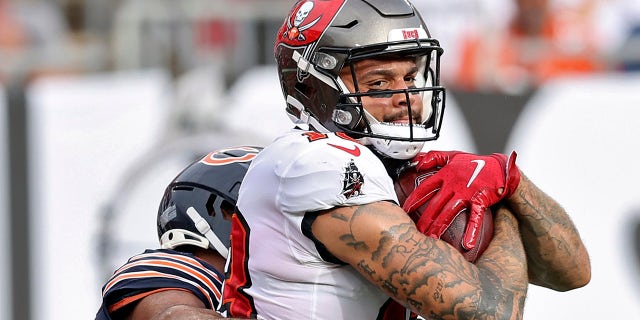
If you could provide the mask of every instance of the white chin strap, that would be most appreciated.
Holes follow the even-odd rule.
[[[373,145],[378,152],[391,158],[404,160],[413,158],[421,151],[425,143],[424,141],[403,141],[369,137],[365,137],[358,140],[365,145]],[[372,133],[380,135],[386,135],[396,137],[402,137],[409,138],[409,124],[404,124],[382,123],[378,121],[365,110],[365,115],[370,123]],[[418,139],[423,138],[427,138],[427,132],[425,128],[419,125],[413,125],[413,137]]]
[[[222,257],[226,259],[228,255],[228,249],[222,242],[215,234],[211,229],[207,221],[197,212],[195,208],[189,207],[186,212],[189,217],[194,223],[197,229],[200,233],[206,237],[206,238],[214,248]]]
[[[174,249],[179,246],[186,245],[196,246],[205,249],[210,249],[211,245],[222,257],[226,259],[228,255],[228,249],[215,234],[211,229],[206,220],[199,215],[195,208],[189,207],[186,212],[189,218],[193,221],[196,228],[201,234],[194,233],[194,232],[182,229],[175,229],[165,232],[161,237],[160,241],[162,249]]]

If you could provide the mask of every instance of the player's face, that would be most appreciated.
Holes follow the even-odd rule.
[[[415,88],[418,69],[414,59],[382,60],[368,59],[355,63],[355,71],[359,92],[368,93],[385,90],[398,90],[410,88]],[[421,118],[423,103],[420,93],[409,94],[409,102],[405,94],[385,94],[362,97],[362,104],[367,111],[380,122],[409,123],[407,104],[410,103],[414,123],[422,123]],[[341,78],[351,93],[356,91],[350,68],[346,66],[341,72]]]

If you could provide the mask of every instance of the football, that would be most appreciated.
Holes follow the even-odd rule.
[[[473,263],[477,261],[478,257],[482,254],[489,244],[493,235],[493,215],[490,209],[485,212],[482,224],[482,228],[478,234],[478,240],[476,246],[470,250],[466,250],[462,245],[462,240],[466,227],[468,219],[468,210],[464,209],[452,222],[442,235],[440,239],[451,245],[456,249],[464,256],[466,260]],[[437,170],[419,173],[413,167],[409,167],[400,173],[394,185],[396,193],[401,206],[411,192],[421,183],[437,172]],[[413,221],[417,222],[423,212],[428,204],[428,201],[413,212],[408,213]]]

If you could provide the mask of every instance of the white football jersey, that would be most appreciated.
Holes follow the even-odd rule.
[[[254,159],[242,184],[237,205],[240,213],[233,221],[231,250],[223,296],[227,316],[273,319],[349,319],[376,320],[383,313],[388,314],[389,297],[365,279],[350,266],[338,261],[310,239],[310,224],[304,217],[317,211],[338,206],[360,205],[378,201],[397,201],[392,181],[380,160],[366,147],[340,134],[295,130],[277,139]]]

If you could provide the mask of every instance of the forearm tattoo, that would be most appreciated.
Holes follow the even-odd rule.
[[[524,174],[516,194],[510,198],[508,203],[520,222],[520,231],[526,251],[529,267],[530,279],[532,283],[560,290],[573,288],[585,272],[590,274],[590,268],[587,254],[577,229],[566,212],[557,201],[547,195],[533,184]]]
[[[362,259],[351,264],[361,273],[397,300],[402,301],[413,310],[431,319],[473,318],[478,319],[520,319],[527,285],[525,256],[517,231],[517,222],[513,219],[510,234],[488,248],[485,254],[488,258],[478,262],[478,267],[468,262],[450,246],[443,242],[428,238],[419,233],[412,221],[405,219],[399,220],[374,237],[363,236],[362,226],[358,224],[364,215],[378,215],[390,222],[396,219],[393,215],[387,216],[383,206],[365,206],[356,207],[350,217],[336,215],[331,218],[348,223],[347,232],[339,237],[345,246],[361,254]]]

